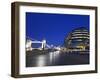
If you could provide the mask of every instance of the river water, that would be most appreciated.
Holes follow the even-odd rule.
[[[36,67],[49,66],[53,66],[68,65],[78,65],[85,64],[89,64],[89,54],[85,53],[79,54],[81,53],[63,53],[59,51],[55,51],[55,52],[41,53],[42,54],[38,53],[40,54],[36,53],[30,52],[26,54],[26,67]]]

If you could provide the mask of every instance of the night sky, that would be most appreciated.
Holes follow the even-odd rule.
[[[89,29],[89,15],[81,15],[65,14],[59,14],[43,13],[36,13],[26,12],[26,37],[31,37],[29,38],[35,39],[40,41],[44,39],[46,39],[47,43],[47,44],[51,45],[52,44],[56,46],[61,45],[64,43],[64,39],[68,34],[70,32],[74,29],[80,27],[87,27],[85,28]]]

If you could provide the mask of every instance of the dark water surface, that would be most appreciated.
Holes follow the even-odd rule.
[[[89,54],[87,53],[81,53],[83,54],[77,53],[63,53],[58,51],[45,53],[35,53],[31,51],[32,52],[26,52],[26,67],[33,67],[48,66],[53,66],[68,65],[72,65],[85,64],[89,64]]]

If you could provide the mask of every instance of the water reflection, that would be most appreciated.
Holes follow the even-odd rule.
[[[44,55],[39,55],[41,56],[38,56],[36,60],[37,62],[36,61],[36,66],[45,66],[46,64],[46,58],[48,58]]]
[[[36,61],[36,66],[41,66],[39,67],[49,65],[54,63],[58,60],[56,59],[59,59],[59,53],[61,52],[57,51],[54,51],[56,52],[50,52],[50,53],[45,55],[41,55],[37,56]]]
[[[31,52],[27,53],[26,58],[26,67],[36,67],[49,66],[64,65],[69,65],[84,64],[89,64],[89,54],[83,53],[82,55],[79,53],[75,54],[77,53],[63,53],[59,51],[53,51],[55,52],[43,53],[38,53],[40,54],[33,52]]]
[[[50,52],[49,56],[50,58],[50,63],[54,63],[54,62],[59,60],[56,60],[60,58],[59,57],[60,51],[53,51],[55,52]]]

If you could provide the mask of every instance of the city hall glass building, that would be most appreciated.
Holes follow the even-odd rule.
[[[89,51],[89,32],[87,28],[83,27],[78,27],[80,28],[77,28],[71,31],[73,32],[69,33],[69,34],[65,39],[64,44],[67,49],[67,50],[74,51]]]

